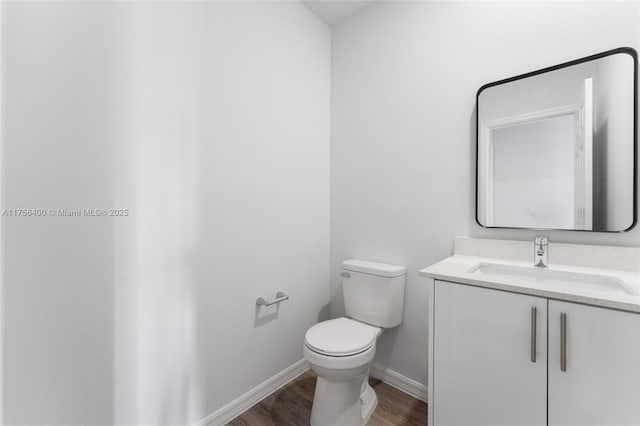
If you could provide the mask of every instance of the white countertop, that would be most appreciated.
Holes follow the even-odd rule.
[[[515,277],[488,276],[472,272],[473,268],[480,263],[484,263],[533,268],[532,261],[509,260],[457,254],[421,270],[418,275],[434,279],[454,282],[488,288],[537,296],[548,298],[640,313],[640,273],[607,269],[590,268],[581,266],[561,265],[550,264],[548,270],[616,278],[622,281],[638,295],[611,293],[585,288],[581,288],[579,284],[558,286],[543,282],[533,282],[519,279]]]

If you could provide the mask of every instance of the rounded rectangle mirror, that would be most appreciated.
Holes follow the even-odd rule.
[[[602,53],[482,86],[477,93],[476,220],[482,227],[499,228],[548,229],[608,232],[628,231],[636,224],[637,124],[637,52],[631,48],[619,48]]]

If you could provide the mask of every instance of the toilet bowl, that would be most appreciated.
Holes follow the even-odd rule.
[[[377,337],[383,332],[381,328],[373,326],[343,317],[316,324],[307,331],[303,351],[305,357],[309,362],[313,371],[318,375],[312,410],[311,421],[312,426],[362,425],[368,420],[377,404],[377,397],[368,383],[370,369],[375,353]]]
[[[377,397],[368,382],[371,365],[375,355],[377,340],[384,328],[397,326],[401,320],[404,299],[405,267],[357,260],[343,261],[343,288],[345,299],[345,310],[348,316],[325,321],[313,326],[306,332],[303,353],[317,377],[311,416],[311,426],[362,426],[368,421],[377,404]]]

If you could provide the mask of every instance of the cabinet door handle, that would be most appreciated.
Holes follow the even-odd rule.
[[[537,330],[537,307],[533,306],[531,309],[531,341],[530,346],[531,346],[530,350],[531,352],[530,357],[532,363],[536,362]]]
[[[566,313],[560,313],[560,330],[561,334],[560,339],[561,339],[560,346],[560,369],[562,372],[566,372],[566,326],[567,318]]]

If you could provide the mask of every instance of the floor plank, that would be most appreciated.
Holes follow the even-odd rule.
[[[315,375],[310,369],[284,387],[252,407],[230,422],[227,426],[300,426],[309,424],[312,403],[316,379]],[[427,424],[427,404],[379,380],[371,378],[370,383],[378,397],[378,404],[367,426],[415,426]]]

